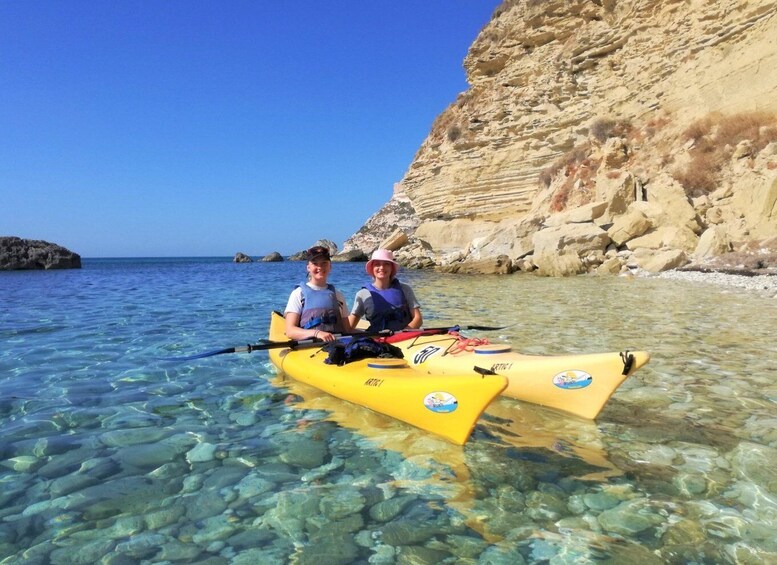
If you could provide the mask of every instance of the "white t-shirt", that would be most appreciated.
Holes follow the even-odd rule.
[[[285,309],[285,313],[292,312],[301,316],[303,310],[302,299],[302,290],[300,287],[296,287],[290,295]],[[343,320],[348,317],[348,312],[346,302],[344,296],[339,290],[335,289],[336,298],[340,306],[340,314]],[[320,287],[307,282],[307,286],[315,290],[326,290],[327,287]]]

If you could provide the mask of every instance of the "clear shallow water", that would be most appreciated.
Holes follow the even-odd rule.
[[[304,278],[304,263],[234,265],[227,259],[143,260],[86,260],[78,271],[0,273],[0,563],[551,563],[759,563],[777,560],[773,531],[777,523],[777,322],[774,299],[733,289],[668,280],[607,278],[542,279],[531,276],[473,277],[414,272],[404,274],[422,300],[427,323],[514,325],[490,338],[507,340],[523,352],[539,354],[640,349],[651,351],[652,361],[623,384],[595,423],[500,398],[489,410],[464,449],[277,376],[264,353],[219,356],[181,363],[160,362],[158,358],[251,343],[267,335],[270,309],[282,309],[293,284]],[[336,264],[332,280],[350,299],[363,282],[362,264]]]

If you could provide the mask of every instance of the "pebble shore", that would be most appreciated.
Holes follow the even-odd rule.
[[[765,275],[750,276],[713,272],[685,271],[674,270],[660,273],[656,276],[661,278],[719,285],[738,288],[752,292],[764,293],[777,299],[777,276]]]

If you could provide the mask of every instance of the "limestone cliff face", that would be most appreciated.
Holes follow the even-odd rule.
[[[409,199],[395,187],[395,192],[390,201],[368,219],[363,227],[345,242],[343,248],[343,253],[359,250],[368,255],[375,249],[379,247],[386,247],[382,244],[397,228],[408,234],[413,234],[420,223]]]
[[[506,0],[479,34],[464,62],[470,88],[440,114],[395,192],[408,199],[419,224],[412,236],[425,242],[438,266],[509,258],[515,267],[543,270],[543,256],[549,275],[600,269],[611,258],[610,273],[649,256],[673,253],[674,259],[656,269],[687,263],[695,253],[712,253],[740,242],[777,234],[777,20],[777,4],[772,0]],[[589,224],[584,246],[569,245],[561,234],[571,224]],[[716,155],[710,178],[699,179],[708,152]],[[731,133],[731,123],[754,122],[748,132]],[[553,256],[567,255],[572,265],[551,265]],[[715,227],[715,237],[704,233]]]

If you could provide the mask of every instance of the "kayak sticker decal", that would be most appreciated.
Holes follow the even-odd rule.
[[[455,411],[458,406],[458,401],[454,396],[446,392],[433,392],[426,395],[423,402],[427,409],[437,413],[449,413]]]
[[[364,384],[366,386],[379,387],[383,384],[383,379],[379,379],[371,378],[367,380],[366,380]]]
[[[592,382],[592,376],[584,371],[578,370],[569,370],[558,374],[553,377],[553,383],[558,387],[564,389],[578,389],[588,387]]]
[[[443,348],[436,346],[427,346],[414,355],[413,360],[414,364],[422,364],[432,356],[440,351]]]

